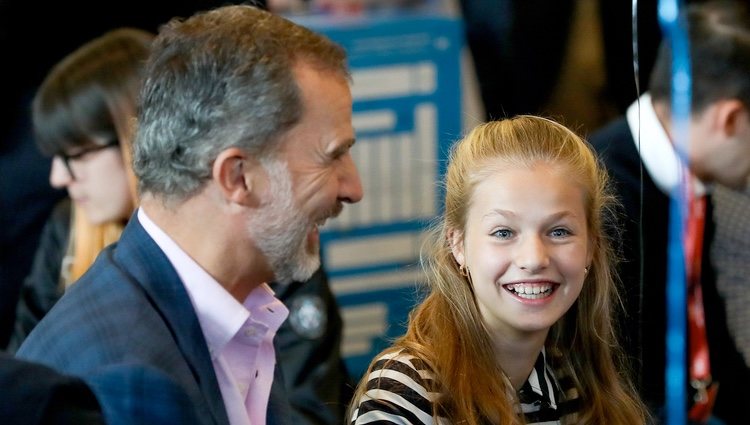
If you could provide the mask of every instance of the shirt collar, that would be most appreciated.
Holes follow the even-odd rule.
[[[176,242],[154,223],[147,215],[143,209],[139,208],[137,218],[145,230],[152,238],[164,253],[172,264],[185,287],[197,316],[212,357],[216,356],[240,329],[250,316],[250,311],[233,297],[209,274],[184,251],[178,246]]]
[[[682,170],[681,161],[666,131],[659,120],[653,106],[651,97],[649,93],[644,93],[641,97],[628,107],[626,115],[629,128],[645,169],[656,185],[664,193],[670,196],[680,183]],[[702,195],[706,193],[707,187],[695,177],[692,182],[696,195]]]
[[[524,405],[532,405],[538,402],[544,407],[550,407],[556,410],[559,397],[559,389],[554,376],[548,366],[546,360],[546,353],[543,347],[529,376],[522,386],[518,391],[519,401]]]

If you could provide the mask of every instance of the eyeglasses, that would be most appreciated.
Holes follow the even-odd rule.
[[[109,140],[106,144],[100,145],[95,145],[84,149],[74,154],[67,154],[62,152],[57,155],[61,158],[72,180],[75,181],[76,177],[70,162],[78,160],[86,155],[106,149],[117,146],[119,146],[119,139]]]

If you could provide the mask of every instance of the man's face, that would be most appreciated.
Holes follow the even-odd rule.
[[[731,127],[725,127],[717,126],[708,111],[691,122],[690,159],[692,171],[702,180],[708,182],[715,182],[734,189],[744,189],[749,187],[750,181],[750,116],[746,108],[742,107],[732,121]]]
[[[750,117],[745,113],[742,118],[741,127],[735,135],[728,140],[726,145],[722,151],[717,153],[722,163],[717,168],[716,181],[728,187],[740,190],[747,189],[750,185]]]
[[[354,131],[352,125],[352,99],[348,84],[343,78],[320,72],[304,64],[300,64],[293,70],[301,92],[303,111],[300,121],[283,136],[276,160],[264,165],[270,180],[268,196],[273,198],[268,205],[260,208],[259,215],[266,215],[262,222],[259,217],[251,218],[251,233],[259,249],[264,252],[274,272],[276,280],[281,282],[300,281],[308,279],[319,265],[319,227],[329,218],[339,214],[344,203],[357,203],[363,196],[359,175],[349,151],[354,142]],[[277,245],[286,245],[286,249],[270,249],[270,240],[275,240]],[[283,178],[289,179],[288,189],[284,187]],[[286,176],[282,170],[285,164],[287,172]]]

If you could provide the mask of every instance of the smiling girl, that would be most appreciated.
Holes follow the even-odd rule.
[[[350,411],[352,423],[438,424],[644,424],[648,415],[629,380],[617,344],[612,319],[618,298],[613,273],[613,253],[605,233],[613,200],[607,190],[607,178],[587,144],[570,130],[548,119],[526,116],[480,125],[454,146],[445,178],[445,213],[433,228],[421,256],[430,293],[411,314],[407,332],[374,360],[359,385]]]

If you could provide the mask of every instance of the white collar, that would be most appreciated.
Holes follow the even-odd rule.
[[[640,98],[628,107],[626,118],[636,147],[646,170],[659,189],[667,195],[671,195],[680,183],[682,169],[681,160],[674,148],[666,131],[658,119],[649,93],[644,93]],[[703,195],[706,191],[705,185],[696,178],[692,178],[696,194]],[[639,141],[639,130],[640,132],[640,144]]]
[[[197,316],[213,359],[238,331],[250,316],[250,312],[225,289],[204,269],[196,262],[165,232],[147,215],[143,208],[138,208],[137,218],[145,230],[163,252],[175,269],[187,292]]]

